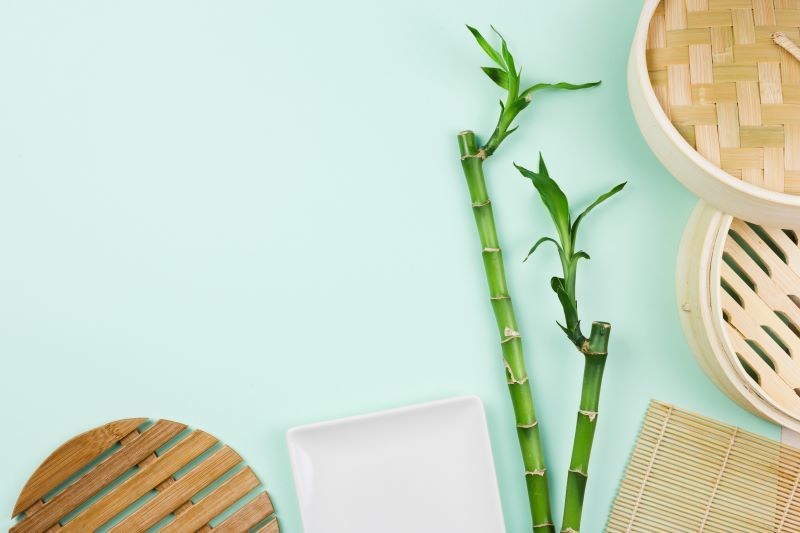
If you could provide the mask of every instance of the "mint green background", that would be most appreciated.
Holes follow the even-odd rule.
[[[523,479],[468,199],[458,163],[455,133],[467,127],[486,135],[496,119],[498,92],[477,68],[486,62],[462,23],[502,28],[529,81],[604,80],[601,88],[580,93],[543,93],[522,117],[522,126],[488,166],[491,190],[534,383],[559,517],[582,363],[553,323],[559,311],[547,283],[557,264],[550,248],[524,265],[520,261],[533,241],[550,229],[532,190],[511,167],[512,161],[533,165],[540,149],[572,199],[581,204],[623,178],[630,187],[585,225],[581,244],[594,258],[583,265],[578,289],[584,317],[613,321],[614,329],[583,531],[602,529],[648,401],[655,397],[776,438],[778,429],[740,409],[712,385],[695,364],[680,330],[674,298],[674,265],[681,232],[695,201],[660,165],[644,143],[629,109],[625,81],[628,48],[640,10],[636,2],[431,1],[277,1],[13,2],[0,3],[0,347],[3,381],[0,391],[0,506],[8,515],[25,478],[66,437],[112,419],[140,415],[180,420],[213,433],[243,453],[272,492],[285,532],[302,531],[283,435],[290,426],[473,392],[485,401],[509,533],[528,530]]]

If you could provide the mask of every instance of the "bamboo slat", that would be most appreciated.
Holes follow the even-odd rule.
[[[772,35],[779,31],[796,43],[800,43],[800,3],[781,0],[664,0],[650,22],[646,58],[652,86],[661,106],[672,123],[692,147],[710,162],[735,177],[773,191],[800,194],[794,173],[800,169],[800,62],[773,41]],[[760,148],[751,152],[730,152],[725,149],[740,148]]]
[[[748,386],[773,402],[795,419],[800,419],[800,297],[800,251],[796,232],[758,226],[733,218],[723,244],[723,260],[720,264],[720,279],[716,281],[726,333],[737,358],[749,377]]]
[[[196,531],[259,485],[258,479],[250,468],[245,468],[237,473],[209,494],[201,499],[184,512],[180,514],[172,521],[164,527],[161,531],[165,533],[180,533],[186,531]]]
[[[792,532],[800,530],[800,451],[754,434],[654,400],[649,407],[641,432],[612,508],[606,531],[613,533],[696,531],[743,533],[762,532]]]
[[[77,471],[83,468],[135,429],[145,423],[147,419],[126,419],[110,423],[72,438],[52,453],[29,480],[21,493],[13,510],[13,515],[18,515],[68,479]]]
[[[244,532],[257,528],[274,533],[279,531],[271,501],[254,472],[243,464],[240,456],[228,446],[219,446],[216,438],[199,430],[189,432],[184,424],[161,420],[148,425],[148,418],[115,421],[77,436],[58,448],[32,475],[19,497],[14,513],[18,520],[9,531],[13,533],[54,531],[75,532],[107,530],[117,533],[158,530],[171,531],[212,531],[217,529],[226,533]],[[233,512],[227,510],[234,504],[241,506]],[[216,527],[211,524],[228,514]]]
[[[234,533],[238,531],[248,530],[261,522],[273,513],[273,509],[271,501],[266,493],[261,493],[238,511],[217,526],[214,530],[218,533]]]

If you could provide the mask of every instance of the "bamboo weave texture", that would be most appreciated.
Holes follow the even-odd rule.
[[[772,40],[773,33],[782,32],[795,43],[800,43],[800,0],[662,0],[650,23],[647,46],[647,61],[650,78],[656,96],[669,119],[686,141],[711,163],[740,179],[766,189],[800,195],[800,62]]]

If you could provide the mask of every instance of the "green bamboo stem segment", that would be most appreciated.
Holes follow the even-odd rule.
[[[590,337],[580,349],[585,357],[585,363],[581,397],[577,420],[570,466],[568,473],[562,529],[562,533],[576,533],[580,531],[584,496],[588,479],[588,466],[597,422],[601,384],[607,356],[607,348],[611,329],[611,325],[605,322],[593,322]]]
[[[458,136],[462,166],[468,187],[481,244],[483,261],[492,305],[499,333],[503,360],[516,421],[516,428],[524,466],[526,483],[534,533],[550,533],[555,531],[551,515],[548,484],[541,442],[539,425],[535,414],[534,405],[523,356],[522,342],[511,299],[508,291],[502,254],[483,171],[483,163],[487,155],[483,149],[479,149],[473,131],[463,131]]]

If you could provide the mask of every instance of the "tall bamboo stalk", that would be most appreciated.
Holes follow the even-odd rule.
[[[474,133],[465,130],[458,135],[462,166],[467,183],[482,250],[483,262],[489,289],[490,299],[497,324],[509,391],[515,415],[517,434],[522,455],[534,532],[554,532],[551,514],[548,485],[541,443],[539,425],[536,416],[528,378],[523,357],[522,342],[506,280],[503,258],[483,171],[484,151],[478,148]]]
[[[554,533],[555,529],[551,515],[547,475],[542,449],[539,424],[536,417],[522,350],[522,341],[507,286],[501,249],[483,171],[483,164],[518,127],[511,127],[518,114],[528,107],[538,91],[549,89],[578,90],[596,86],[601,82],[574,84],[564,82],[535,84],[523,90],[521,86],[521,70],[517,66],[504,38],[495,30],[501,42],[500,51],[490,45],[477,29],[467,26],[479,45],[496,66],[482,68],[485,74],[507,93],[505,102],[500,101],[500,115],[494,131],[483,146],[479,147],[473,131],[464,131],[457,136],[463,170],[469,191],[482,249],[482,254],[493,311],[499,332],[504,366],[516,421],[516,429],[522,455],[534,533]]]
[[[580,529],[584,497],[588,479],[588,469],[599,409],[599,400],[602,379],[607,357],[607,349],[611,325],[605,322],[593,322],[589,339],[581,349],[585,359],[581,399],[577,419],[571,459],[568,474],[562,528],[562,533],[577,533]]]

